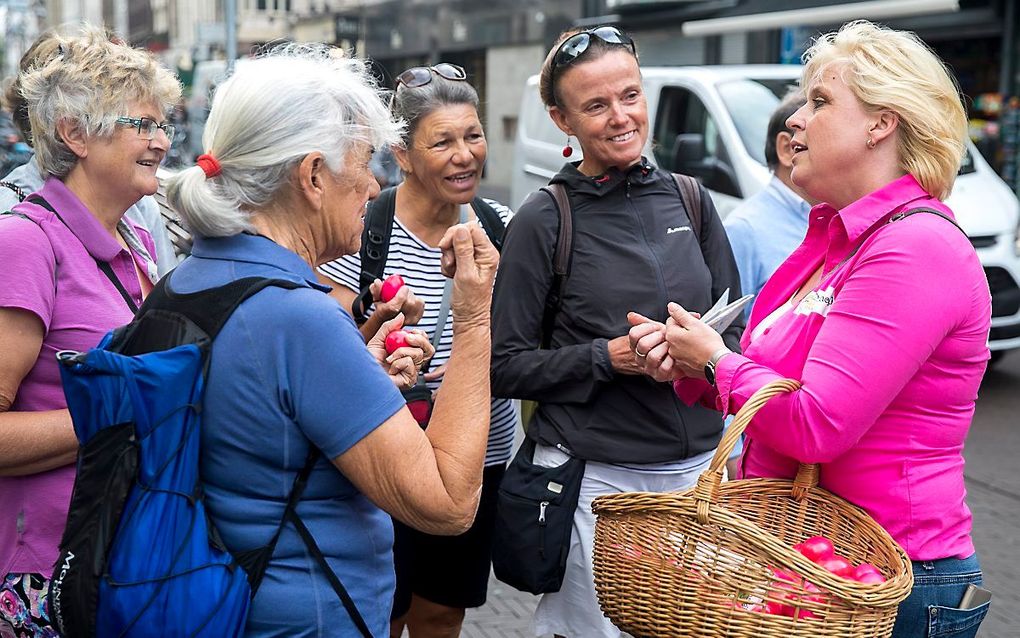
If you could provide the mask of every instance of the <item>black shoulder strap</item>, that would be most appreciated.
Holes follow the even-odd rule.
[[[288,522],[292,523],[312,556],[318,564],[363,638],[372,638],[372,634],[348,592],[325,558],[310,532],[297,514],[296,509],[314,466],[320,457],[320,452],[313,445],[310,449],[304,465],[296,476],[280,523],[270,541],[266,546],[235,555],[235,559],[245,570],[249,583],[252,599],[256,595],[277,545],[284,526]]]
[[[564,286],[569,273],[574,235],[572,211],[566,189],[561,183],[551,183],[540,189],[548,194],[553,200],[559,214],[559,221],[555,251],[553,257],[553,283],[547,296],[544,308],[542,322],[541,347],[546,349],[550,346],[552,330],[555,318],[561,306]]]
[[[881,229],[895,222],[905,219],[918,213],[924,213],[933,214],[949,222],[967,237],[966,233],[955,220],[938,210],[926,207],[921,207],[897,213],[891,216],[885,224],[878,226],[859,241],[852,251],[839,262],[832,270],[837,269],[851,259],[861,248],[866,241]]]
[[[369,286],[377,279],[382,279],[388,251],[395,211],[396,187],[392,187],[382,191],[367,207],[364,222],[364,227],[360,251],[361,267],[359,282],[360,293],[353,302],[352,313],[357,325],[363,324],[367,318],[367,309],[374,303]]]
[[[172,290],[170,283],[172,272],[159,281],[143,303],[138,313],[139,318],[152,311],[165,311],[178,313],[188,318],[212,340],[216,337],[235,310],[246,300],[268,287],[273,286],[288,289],[308,287],[304,284],[282,279],[258,277],[249,277],[236,280],[222,286],[189,293],[180,293]]]
[[[890,218],[888,223],[892,223],[911,216],[918,213],[926,213],[933,214],[947,221],[957,228],[962,233],[966,236],[966,231],[963,230],[956,221],[947,215],[935,209],[926,207],[918,207],[920,208],[913,209],[896,214]]]
[[[19,202],[25,201],[27,195],[21,187],[16,184],[12,182],[6,181],[0,181],[0,187],[6,188],[14,192],[18,198]]]
[[[137,314],[139,309],[138,305],[134,301],[112,269],[109,263],[94,257],[93,258],[97,266],[104,275],[110,280],[124,300],[133,314]],[[56,216],[58,220],[70,229],[70,228],[57,211],[43,198],[39,195],[34,193],[27,197],[27,201],[41,206]]]
[[[503,239],[505,232],[505,224],[495,209],[480,197],[475,197],[471,203],[472,207],[480,221],[490,240],[498,251],[502,250]]]
[[[692,229],[700,243],[702,232],[702,211],[701,190],[699,184],[695,178],[686,175],[675,173],[671,173],[677,187],[691,223]]]

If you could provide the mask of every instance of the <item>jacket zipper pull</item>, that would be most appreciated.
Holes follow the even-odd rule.
[[[540,504],[540,508],[538,520],[539,525],[544,526],[546,523],[546,510],[549,503],[548,501],[541,501]]]

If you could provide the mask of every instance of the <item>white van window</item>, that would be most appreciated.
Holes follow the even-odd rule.
[[[795,85],[789,79],[738,79],[717,83],[717,90],[733,122],[747,153],[761,164],[765,165],[764,147],[769,119],[782,97]]]
[[[735,174],[720,135],[720,129],[701,99],[691,90],[680,87],[663,87],[655,127],[653,151],[660,166],[696,177],[710,190],[736,197],[742,197]]]

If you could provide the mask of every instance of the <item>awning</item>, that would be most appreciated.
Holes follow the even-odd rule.
[[[921,15],[960,11],[959,0],[874,0],[791,10],[689,21],[682,23],[683,36],[704,36],[740,32],[780,29],[784,27],[838,24],[855,19],[882,20]]]

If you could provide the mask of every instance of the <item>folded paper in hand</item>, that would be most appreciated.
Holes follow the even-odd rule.
[[[727,288],[723,293],[715,304],[701,317],[701,321],[707,324],[719,333],[724,332],[743,311],[753,298],[753,295],[746,295],[729,304],[729,296],[730,290]]]

